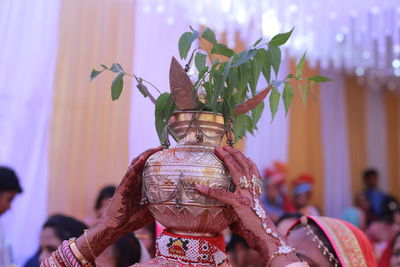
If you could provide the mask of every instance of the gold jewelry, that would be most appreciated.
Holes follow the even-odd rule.
[[[300,220],[302,225],[303,225],[306,227],[307,231],[306,235],[311,237],[312,242],[316,243],[319,250],[320,249],[322,251],[323,255],[327,257],[329,261],[334,263],[334,267],[338,267],[340,263],[339,262],[339,261],[332,252],[329,251],[329,250],[323,243],[319,238],[314,232],[311,227],[308,223],[308,218],[305,216],[303,216]]]
[[[87,233],[88,229],[85,229],[84,231],[84,235],[86,243],[87,243],[88,249],[90,253],[93,258],[93,260],[97,258],[96,257],[92,250],[92,249],[89,242],[88,243]]]
[[[81,253],[78,248],[76,244],[76,238],[70,238],[68,242],[68,244],[70,248],[74,255],[83,266],[93,266],[89,261],[85,259],[85,258]]]
[[[263,184],[262,180],[258,178],[253,174],[252,177],[252,182],[256,190],[258,191],[259,195],[261,195],[262,191]]]
[[[265,266],[269,267],[270,266],[272,262],[275,257],[288,254],[289,253],[278,251],[272,253],[267,265]],[[293,252],[295,252],[295,248],[292,248],[291,252],[295,253]]]
[[[245,176],[243,176],[239,178],[239,186],[242,188],[249,188],[249,184],[247,180],[247,177]]]

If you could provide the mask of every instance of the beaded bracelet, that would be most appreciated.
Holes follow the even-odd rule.
[[[292,253],[296,250],[288,245],[283,239],[279,238],[278,234],[271,229],[268,225],[266,221],[267,217],[265,211],[261,205],[258,196],[257,198],[257,193],[261,194],[260,185],[262,184],[260,179],[253,175],[251,181],[251,186],[254,204],[253,209],[256,214],[261,220],[262,226],[266,233],[277,241],[278,251],[272,253],[267,266],[269,266],[274,258],[278,256],[285,255]]]

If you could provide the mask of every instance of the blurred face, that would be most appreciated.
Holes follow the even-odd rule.
[[[274,201],[279,197],[280,193],[280,186],[278,185],[270,185],[266,187],[265,188],[265,194],[267,199],[273,202]]]
[[[56,235],[53,228],[47,227],[42,230],[40,237],[40,250],[39,261],[41,261],[46,258],[50,257],[52,252],[56,250],[62,243],[62,239],[61,241]]]
[[[104,213],[108,205],[111,200],[111,198],[106,198],[102,200],[100,205],[99,209],[96,210],[96,214],[97,218],[100,218]]]
[[[360,208],[365,211],[366,211],[370,208],[370,204],[368,199],[365,194],[360,194],[356,196],[355,202],[356,206]]]
[[[398,237],[395,242],[393,248],[391,259],[391,267],[400,267],[400,238]]]
[[[374,175],[372,175],[366,179],[366,186],[369,188],[376,188],[378,184],[378,176]]]
[[[311,267],[331,267],[333,266],[323,254],[321,249],[318,249],[316,244],[312,241],[310,236],[307,236],[306,228],[299,228],[290,232],[288,236],[288,243],[296,249],[296,253],[299,257],[301,261],[307,262]]]
[[[296,207],[300,208],[308,205],[311,198],[311,192],[305,192],[300,194],[299,194],[294,197],[294,200]]]
[[[4,214],[5,212],[11,208],[11,205],[12,201],[17,194],[19,192],[13,191],[6,191],[1,193],[0,194],[0,215]]]

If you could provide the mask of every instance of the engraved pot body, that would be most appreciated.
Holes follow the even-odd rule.
[[[143,195],[148,204],[151,212],[157,221],[167,228],[177,233],[198,234],[218,234],[232,223],[234,218],[231,208],[218,201],[199,194],[195,189],[196,183],[219,188],[231,189],[231,179],[223,164],[214,154],[214,147],[220,144],[225,132],[223,115],[214,113],[197,111],[180,111],[174,113],[169,121],[169,128],[178,140],[176,147],[162,150],[152,155],[146,163],[143,174]]]

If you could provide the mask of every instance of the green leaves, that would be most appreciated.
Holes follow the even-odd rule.
[[[181,59],[186,59],[188,53],[191,47],[192,42],[198,38],[199,34],[197,31],[193,31],[195,32],[186,32],[183,34],[181,36],[179,40],[178,45],[179,52]]]
[[[113,101],[117,100],[120,96],[122,92],[123,86],[123,78],[125,74],[124,72],[120,72],[114,79],[112,82],[111,89],[111,93],[112,99]]]
[[[280,93],[276,87],[272,87],[272,88],[269,99],[270,109],[272,117],[271,122],[273,121],[275,116],[278,109],[280,97]]]
[[[198,71],[201,72],[206,66],[206,61],[207,55],[204,54],[200,52],[197,52],[195,58],[195,65]]]
[[[225,56],[230,58],[230,57],[234,55],[234,51],[229,48],[224,44],[223,44],[217,43],[219,44],[214,45],[212,49],[211,50],[211,54],[217,54]]]
[[[166,128],[170,117],[173,113],[176,108],[176,106],[170,93],[163,93],[157,98],[155,110],[155,123],[156,129],[159,139],[161,143],[167,138],[167,133]]]
[[[247,128],[247,117],[246,113],[241,115],[234,118],[233,128],[233,132],[235,137],[235,142],[236,142],[242,138],[243,138],[246,132]]]
[[[286,43],[290,37],[294,29],[294,27],[291,31],[284,33],[278,34],[273,37],[269,43],[269,45],[278,47]]]
[[[115,63],[111,66],[110,70],[115,73],[124,72],[123,68],[122,67],[119,63]]]
[[[255,58],[256,61],[258,66],[260,67],[264,77],[268,84],[270,84],[271,76],[271,61],[270,63],[268,52],[264,49],[258,49]]]
[[[238,55],[237,60],[235,60],[235,62],[232,66],[232,67],[236,67],[247,62],[251,59],[256,55],[257,51],[256,49],[249,49],[251,50],[246,50],[242,52]]]
[[[299,61],[296,66],[296,78],[300,79],[302,76],[302,74],[305,62],[305,59],[307,51],[306,50],[302,57]]]
[[[290,82],[285,82],[283,91],[282,96],[283,101],[286,115],[287,115],[288,112],[294,95],[294,91],[292,85],[291,86]]]
[[[217,40],[216,39],[215,34],[211,29],[207,28],[203,31],[203,32],[201,37],[208,41],[212,44],[215,45],[217,44]]]
[[[99,71],[95,69],[93,69],[90,75],[90,77],[89,81],[91,81],[104,71],[105,70]]]
[[[281,62],[281,51],[279,47],[273,46],[269,46],[268,52],[268,56],[271,64],[276,76],[277,77]]]
[[[309,80],[315,82],[328,82],[333,80],[324,76],[318,75],[315,76],[310,77],[306,80]]]

